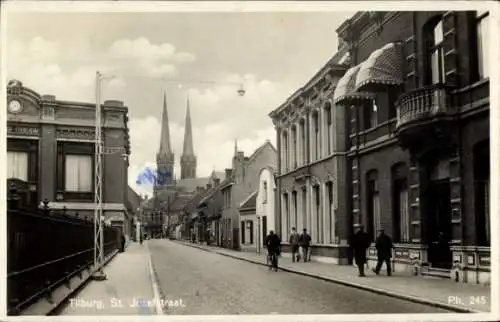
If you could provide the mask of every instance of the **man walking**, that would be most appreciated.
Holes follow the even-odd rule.
[[[391,251],[393,247],[392,241],[390,237],[384,233],[384,229],[380,229],[378,237],[376,241],[377,257],[378,261],[376,267],[373,271],[378,275],[384,262],[386,263],[387,271],[387,275],[391,277],[391,265],[390,261],[392,257],[392,253]]]
[[[304,262],[310,261],[309,247],[310,245],[311,240],[311,236],[307,233],[307,229],[305,227],[299,239],[299,243],[302,249],[303,254]]]
[[[298,233],[297,234],[296,229],[294,226],[292,229],[292,232],[290,236],[289,242],[291,246],[292,256],[292,262],[295,262],[296,258],[298,263],[299,260],[300,262],[300,257],[298,252],[299,250],[299,241],[300,237]]]
[[[273,269],[278,272],[278,257],[280,254],[280,249],[281,241],[280,237],[271,230],[267,236],[266,239],[265,244],[267,248],[269,257],[272,261],[271,266],[269,269]]]
[[[351,242],[351,248],[354,252],[354,256],[355,262],[358,267],[359,277],[363,277],[366,276],[364,272],[364,267],[367,261],[366,252],[367,249],[370,245],[370,238],[368,234],[364,230],[363,225],[358,225],[358,230],[354,236]]]

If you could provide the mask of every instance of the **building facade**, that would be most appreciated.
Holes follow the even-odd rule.
[[[255,191],[257,190],[259,183],[259,173],[262,168],[266,166],[276,166],[277,160],[277,152],[274,146],[268,141],[261,146],[249,157],[245,157],[244,152],[238,151],[236,145],[232,169],[226,169],[226,177],[225,184],[221,186],[221,190],[223,198],[223,207],[221,219],[221,226],[222,246],[227,248],[236,249],[240,249],[241,233],[240,215],[238,209],[242,201]]]
[[[363,224],[373,240],[381,228],[395,240],[394,260],[395,270],[406,270],[412,264],[423,274],[448,276],[458,281],[477,283],[488,283],[490,266],[489,185],[489,100],[488,13],[471,11],[455,12],[359,12],[338,28],[339,44],[349,49],[350,68],[339,82],[334,94],[334,107],[349,116],[348,158],[351,168],[350,175],[352,218],[352,224]],[[368,251],[372,261],[376,259],[376,252],[373,247]]]
[[[303,87],[298,90],[283,104],[270,114],[277,131],[279,159],[277,182],[277,195],[276,228],[286,246],[293,226],[300,232],[306,228],[312,237],[311,253],[316,260],[340,263],[348,263],[348,242],[351,230],[350,211],[347,195],[350,191],[346,187],[346,179],[348,174],[347,159],[346,115],[345,110],[337,108],[333,101],[333,94],[339,80],[347,70],[348,51],[344,47],[330,59]]]
[[[255,208],[256,214],[255,223],[256,251],[261,252],[264,245],[265,239],[271,230],[276,232],[276,226],[275,222],[276,214],[276,200],[277,192],[275,179],[276,171],[276,167],[266,167],[261,170],[259,176],[259,186],[256,198],[256,204]]]
[[[85,103],[56,100],[54,95],[41,95],[23,85],[20,81],[12,80],[7,85],[7,104],[8,108],[7,119],[7,179],[15,178],[27,183],[28,188],[24,195],[29,199],[30,206],[35,207],[46,198],[49,202],[49,207],[56,209],[66,209],[67,213],[90,218],[94,216],[95,178],[95,103]],[[106,219],[123,227],[125,234],[129,237],[131,217],[127,210],[128,190],[128,172],[130,149],[128,122],[128,108],[119,101],[105,101],[102,106],[104,152],[103,159],[103,206]]]

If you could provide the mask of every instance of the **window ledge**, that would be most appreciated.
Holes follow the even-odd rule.
[[[490,81],[490,80],[489,76],[488,78],[484,78],[469,85],[462,88],[451,91],[452,94],[457,94],[462,93],[467,91],[472,90]]]

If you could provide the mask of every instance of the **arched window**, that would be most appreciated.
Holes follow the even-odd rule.
[[[333,124],[332,107],[331,105],[328,101],[325,106],[325,111],[327,132],[327,136],[325,144],[326,144],[326,151],[327,155],[331,155],[333,153],[332,148],[333,150],[333,143],[332,145],[333,137]]]
[[[299,125],[301,137],[300,139],[301,143],[301,150],[302,148],[301,155],[302,153],[301,158],[302,160],[301,165],[303,165],[307,163],[307,152],[306,133],[306,129],[305,120],[303,119],[302,118],[299,124]]]
[[[427,80],[429,84],[441,84],[445,83],[445,73],[444,56],[443,43],[444,39],[443,24],[442,16],[438,16],[431,19],[425,26],[426,42],[427,46],[426,51],[428,76]]]
[[[289,150],[288,133],[285,131],[283,134],[283,170],[284,168],[286,172],[287,171],[289,170]]]
[[[406,243],[411,241],[410,230],[409,204],[408,181],[408,169],[404,163],[397,163],[391,168],[392,181],[393,219],[393,240],[397,242]]]
[[[314,133],[313,131],[314,139],[314,160],[319,160],[320,158],[320,132],[319,115],[317,111],[316,110],[313,114],[313,119]]]
[[[378,186],[378,174],[376,170],[372,170],[366,173],[366,197],[367,205],[366,203],[367,215],[367,232],[370,236],[372,241],[376,237],[381,227],[380,214],[380,202]]]
[[[297,129],[295,125],[292,128],[291,132],[292,138],[292,148],[291,146],[292,152],[292,167],[293,169],[297,168],[297,159],[298,155],[297,142]]]

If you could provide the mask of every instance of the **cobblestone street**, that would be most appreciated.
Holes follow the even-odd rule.
[[[282,271],[278,272],[269,271],[266,267],[236,260],[213,253],[163,240],[153,240],[148,243],[162,296],[169,300],[182,300],[183,307],[173,307],[165,314],[318,314],[381,313],[444,313],[448,311],[384,296]]]

